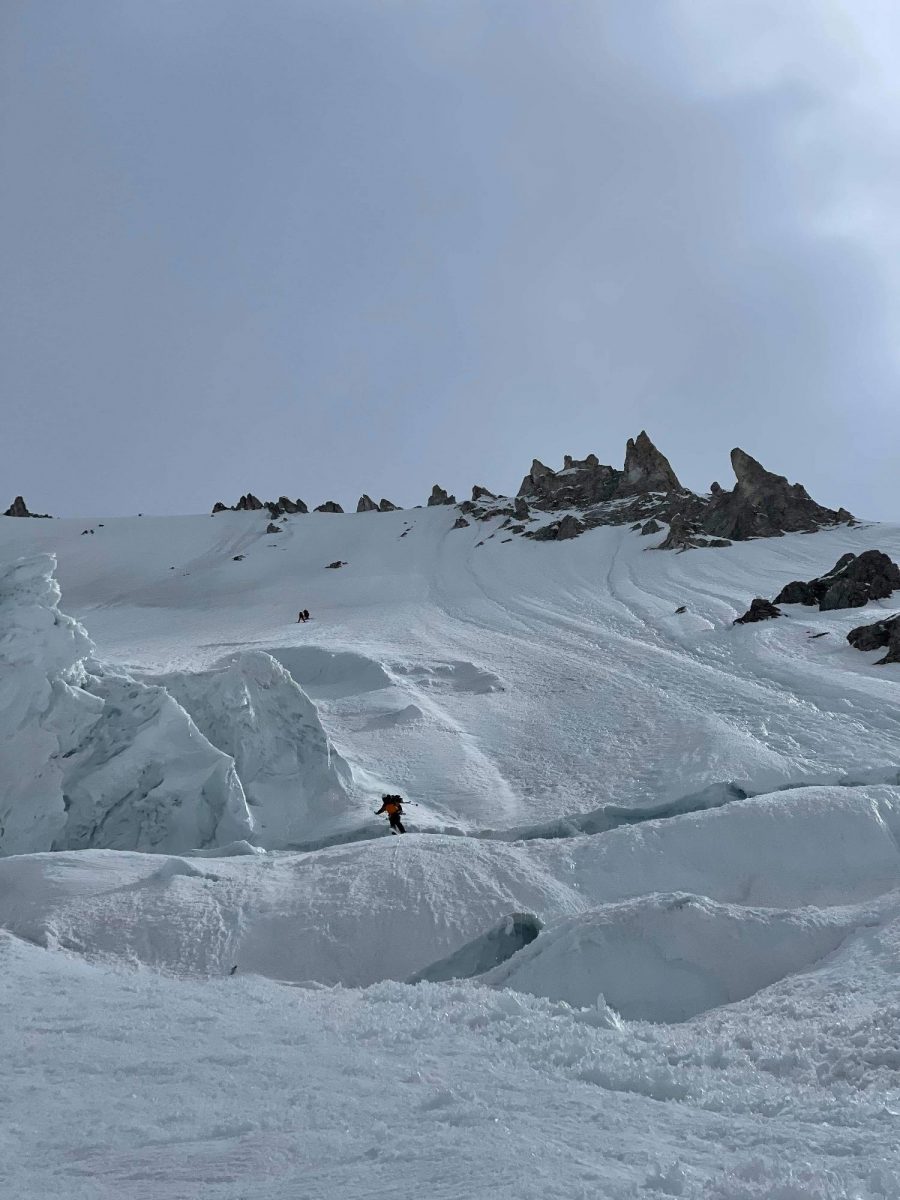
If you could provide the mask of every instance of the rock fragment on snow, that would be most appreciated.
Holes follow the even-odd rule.
[[[733,624],[753,623],[783,616],[782,611],[769,601],[763,598],[754,598],[747,612],[735,620]]]

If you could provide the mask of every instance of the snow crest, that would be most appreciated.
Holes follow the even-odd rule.
[[[57,849],[99,847],[172,853],[236,841],[250,835],[253,824],[232,760],[208,742],[181,707],[165,690],[107,670],[92,661],[93,645],[81,623],[59,612],[60,591],[55,578],[55,556],[43,554],[20,560],[0,571],[0,853],[10,855]]]

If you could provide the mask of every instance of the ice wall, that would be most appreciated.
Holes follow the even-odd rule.
[[[315,705],[280,663],[263,651],[243,651],[201,673],[177,673],[153,677],[186,710],[210,742],[233,758],[255,821],[255,841],[269,848],[283,847],[309,839],[349,807],[347,788],[351,779],[350,767],[332,746],[322,726]]]
[[[106,671],[90,658],[94,648],[83,626],[58,610],[60,596],[53,555],[41,554],[0,567],[0,855],[90,847],[175,852],[229,842],[249,836],[254,826],[232,760],[205,738],[179,704],[161,688]]]

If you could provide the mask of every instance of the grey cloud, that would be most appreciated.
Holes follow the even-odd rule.
[[[552,463],[566,451],[618,461],[626,438],[645,425],[689,484],[727,477],[728,450],[738,442],[775,469],[801,479],[820,500],[884,518],[894,513],[891,453],[900,425],[893,326],[898,285],[887,264],[885,211],[896,186],[887,130],[866,122],[879,85],[860,101],[858,47],[822,20],[804,47],[801,22],[768,6],[606,3],[280,3],[130,1],[79,5],[10,3],[0,73],[0,155],[9,168],[0,203],[0,248],[7,285],[0,312],[0,374],[8,413],[0,457],[0,481],[42,509],[61,512],[198,511],[247,489],[353,503],[361,491],[422,503],[435,479],[459,493],[476,480],[510,490],[535,454]],[[856,221],[869,196],[876,216]]]

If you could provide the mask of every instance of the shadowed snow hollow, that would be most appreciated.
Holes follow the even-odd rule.
[[[232,757],[254,817],[256,842],[271,849],[312,837],[348,809],[347,786],[352,778],[349,766],[328,741],[315,706],[287,670],[268,653],[246,650],[206,671],[173,673],[154,678],[182,705],[208,740]]]
[[[55,558],[40,554],[7,567],[0,574],[0,794],[0,854],[18,854],[44,850],[99,846],[169,852],[231,842],[249,836],[253,824],[231,759],[207,742],[181,707],[163,690],[108,671],[87,659],[94,647],[82,625],[58,611],[60,592],[54,577]]]
[[[543,923],[532,913],[514,913],[446,958],[435,963],[411,976],[408,982],[438,982],[474,977],[500,965],[537,938]]]
[[[720,904],[701,896],[673,894],[650,896],[609,906],[564,922],[544,933],[508,961],[482,975],[479,981],[585,1007],[596,1005],[599,995],[624,1018],[664,1022],[681,1021],[714,1007],[740,1000],[811,964],[836,949],[848,933],[869,922],[859,910],[806,908],[790,912]]]

